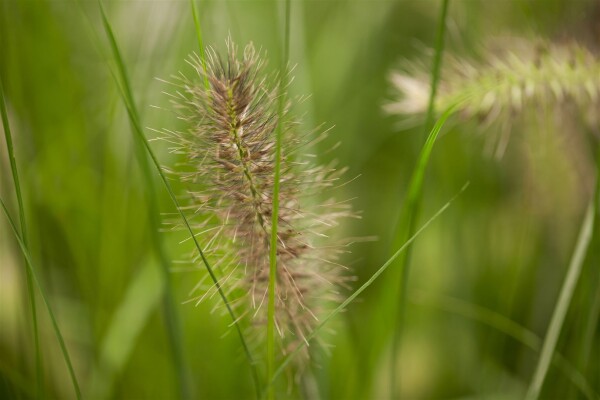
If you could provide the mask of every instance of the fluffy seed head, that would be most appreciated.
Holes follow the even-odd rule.
[[[283,129],[278,230],[276,301],[276,326],[283,354],[292,348],[312,330],[322,313],[334,302],[338,301],[338,287],[348,281],[336,259],[345,248],[328,240],[327,232],[338,224],[339,218],[351,215],[347,205],[325,197],[329,190],[338,185],[340,172],[329,166],[314,165],[314,159],[303,153],[311,142],[307,135],[299,136],[299,123],[293,120],[287,103],[282,116],[278,115],[278,96],[282,95],[275,76],[270,77],[264,72],[262,58],[251,45],[246,46],[240,59],[235,46],[228,41],[228,54],[224,60],[214,49],[207,49],[206,72],[200,58],[193,55],[188,61],[195,71],[195,78],[189,79],[181,73],[173,82],[178,88],[173,101],[179,117],[187,123],[187,130],[182,132],[165,131],[165,139],[174,145],[173,150],[185,156],[186,169],[179,177],[188,184],[192,198],[190,208],[201,220],[195,227],[211,261],[220,274],[220,283],[257,344],[262,340],[267,313],[267,293],[269,274],[269,253],[273,199],[275,131],[280,123]],[[198,301],[213,295],[217,291],[213,285],[198,296]],[[204,87],[205,77],[209,88]]]

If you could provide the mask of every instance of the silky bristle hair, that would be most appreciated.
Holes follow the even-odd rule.
[[[288,101],[281,116],[278,111],[279,97],[285,95],[278,85],[279,78],[265,74],[263,58],[249,43],[240,58],[234,43],[228,40],[225,60],[212,47],[206,50],[206,66],[196,54],[187,59],[196,72],[192,80],[180,73],[172,83],[179,88],[172,97],[177,114],[188,125],[184,132],[165,131],[164,139],[175,145],[172,150],[185,156],[185,171],[178,175],[190,189],[192,200],[188,211],[202,220],[193,227],[220,277],[220,283],[242,322],[247,326],[247,334],[257,346],[263,343],[267,317],[267,296],[269,276],[269,254],[273,201],[275,142],[275,130],[282,124],[282,146],[278,233],[275,323],[281,345],[281,354],[285,355],[310,333],[322,314],[340,300],[339,287],[348,285],[349,276],[337,258],[345,251],[345,246],[328,238],[328,231],[337,226],[339,219],[352,215],[347,204],[324,196],[339,184],[342,172],[331,166],[314,165],[314,157],[304,153],[312,143],[323,138],[324,134],[300,133],[300,124],[292,118]],[[215,286],[198,285],[199,293],[194,299],[198,302],[215,295]],[[309,351],[305,352],[298,360],[307,360]]]

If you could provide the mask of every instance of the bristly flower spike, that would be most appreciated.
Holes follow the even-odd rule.
[[[197,75],[194,80],[179,74],[172,83],[179,89],[172,95],[177,114],[188,125],[184,132],[163,131],[164,139],[175,145],[172,151],[184,155],[186,168],[179,176],[191,189],[192,202],[189,208],[196,215],[196,230],[221,277],[220,283],[246,326],[248,334],[256,340],[257,345],[263,341],[267,314],[266,302],[269,276],[269,256],[274,168],[275,130],[279,122],[278,98],[281,94],[275,77],[265,73],[263,59],[251,44],[245,47],[239,59],[236,46],[228,40],[228,54],[224,60],[213,48],[207,48],[206,73],[197,55],[187,59]],[[346,286],[349,278],[337,258],[346,251],[341,243],[331,243],[327,232],[338,225],[340,218],[352,215],[348,205],[323,196],[340,184],[341,172],[330,166],[314,165],[314,159],[298,151],[312,144],[306,135],[298,136],[299,122],[292,119],[289,102],[284,108],[281,170],[275,322],[283,355],[309,334],[322,314],[339,301],[339,285]],[[217,289],[212,287],[198,296],[197,300],[211,297]],[[204,84],[204,77],[209,81],[208,91]],[[299,360],[308,360],[308,353]]]

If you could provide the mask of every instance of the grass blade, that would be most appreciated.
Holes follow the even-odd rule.
[[[4,94],[4,90],[2,78],[0,75],[0,111],[11,169],[18,205],[20,226],[24,245],[28,247],[27,233],[24,206],[18,171],[14,151],[10,127]],[[26,279],[31,315],[35,349],[36,381],[36,387],[38,395],[43,398],[44,396],[42,363],[40,346],[36,304],[36,298],[34,290],[33,282],[30,270],[26,268]]]
[[[431,75],[431,86],[425,122],[425,130],[428,130],[433,123],[435,112],[435,101],[439,84],[441,72],[442,60],[445,44],[446,21],[448,12],[449,0],[442,0],[442,7],[440,12],[439,23],[437,31],[434,60]]]
[[[232,319],[246,356],[250,365],[253,379],[256,386],[260,387],[260,381],[257,369],[243,334],[237,318],[212,268],[200,246],[187,218],[184,213],[158,161],[143,132],[139,118],[133,103],[133,97],[131,91],[121,87],[118,77],[111,71],[119,89],[128,113],[129,118],[136,136],[147,152],[171,200],[175,206],[186,227],[203,262],[212,280]],[[113,33],[107,18],[101,2],[99,2],[101,8],[104,27],[109,38],[111,48],[119,66],[119,72],[122,78],[126,76],[124,64]]]
[[[291,361],[295,355],[311,341],[330,320],[343,310],[374,282],[387,268],[391,266],[394,262],[416,239],[419,235],[441,215],[446,211],[455,199],[467,189],[469,183],[466,183],[457,194],[444,205],[404,243],[369,279],[354,292],[342,303],[323,319],[309,335],[285,358],[280,366],[275,372],[269,384],[272,385],[277,377],[283,372],[285,368]]]
[[[582,224],[574,251],[570,261],[567,273],[545,337],[541,353],[531,382],[526,397],[529,400],[535,400],[539,398],[544,381],[547,374],[566,315],[573,296],[592,237],[594,224],[596,204],[596,200],[600,179],[597,175],[596,180],[596,192],[589,205]]]
[[[285,0],[285,12],[283,51],[280,72],[280,90],[278,102],[278,125],[276,131],[274,170],[273,203],[272,212],[269,265],[268,305],[267,338],[267,382],[271,381],[274,377],[275,357],[275,342],[274,338],[275,330],[275,290],[277,275],[277,257],[279,205],[280,178],[281,168],[281,152],[283,125],[285,98],[285,91],[287,75],[286,70],[289,58],[290,26],[290,0]],[[274,386],[270,385],[268,388],[268,398],[271,400],[275,398]]]
[[[206,60],[205,51],[202,32],[198,13],[195,0],[190,0],[191,7],[193,16],[195,29],[200,53],[200,58],[202,65],[204,73],[204,81],[205,89],[208,90],[209,86],[208,76],[206,72]]]
[[[403,211],[400,215],[397,227],[396,239],[394,243],[394,248],[407,240],[415,231],[421,200],[424,175],[433,146],[439,133],[435,126],[430,132],[421,152],[417,166],[410,183],[407,201]],[[409,273],[411,253],[410,246],[398,261],[399,268],[397,272],[397,279],[392,280],[398,283],[396,299],[398,303],[395,318],[394,332],[392,340],[392,352],[390,370],[390,393],[393,398],[397,388],[396,384],[399,380],[396,370],[397,362],[399,355],[402,334],[404,313],[406,305],[406,292]],[[431,75],[431,87],[424,129],[429,130],[434,118],[435,108],[435,100],[439,82],[445,41],[446,21],[448,12],[449,0],[442,0],[442,4],[437,32],[434,60]],[[442,117],[444,121],[451,113],[450,109]]]
[[[33,281],[38,288],[51,320],[53,328],[58,339],[63,357],[67,365],[69,373],[75,392],[77,400],[81,399],[81,394],[80,389],[71,361],[70,357],[61,332],[54,314],[45,294],[44,290],[37,278],[31,257],[27,247],[18,232],[17,228],[8,211],[3,200],[0,198],[0,204],[5,215],[8,220],[25,258],[27,267],[30,272]]]
[[[12,175],[14,183],[16,196],[18,203],[19,214],[21,233],[24,242],[27,246],[27,233],[25,219],[24,206],[23,202],[19,176],[15,158],[11,132],[4,94],[4,90],[2,77],[0,75],[0,114],[1,114],[4,132]]]

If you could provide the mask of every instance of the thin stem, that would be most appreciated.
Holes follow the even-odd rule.
[[[3,82],[0,74],[0,110],[11,169],[18,205],[21,234],[24,244],[28,249],[28,239],[25,216],[24,205],[17,166],[14,151],[10,127],[4,94]],[[26,279],[33,329],[36,360],[36,387],[37,393],[42,399],[44,396],[43,375],[37,315],[36,298],[34,290],[32,277],[29,269],[26,269]]]
[[[26,261],[26,264],[34,282],[40,292],[43,301],[47,309],[56,335],[64,358],[67,365],[70,377],[75,391],[76,397],[79,400],[81,399],[81,394],[80,389],[71,361],[66,345],[56,319],[43,288],[40,283],[36,275],[35,271],[29,251],[22,238],[19,234],[17,228],[8,211],[2,199],[0,199],[0,205],[11,227],[21,249]]]
[[[278,111],[278,123],[276,131],[274,170],[273,202],[272,209],[271,233],[269,262],[268,306],[267,337],[267,383],[272,379],[275,369],[275,299],[277,272],[278,223],[281,164],[281,148],[285,102],[285,93],[287,74],[287,65],[289,58],[290,26],[290,0],[286,0],[285,5],[285,17],[284,30],[283,53],[281,61],[280,73]],[[268,399],[271,400],[275,398],[274,386],[269,386],[268,391]]]
[[[396,224],[400,227],[395,235],[394,248],[402,243],[415,232],[421,202],[424,173],[427,166],[431,150],[439,132],[431,131],[422,150],[417,167],[412,177],[405,208],[399,217],[405,220]],[[398,288],[399,292],[397,310],[395,317],[394,334],[392,340],[392,349],[390,371],[390,396],[394,398],[399,379],[397,372],[397,368],[401,344],[402,333],[406,303],[406,294],[412,248],[410,246],[397,263],[399,269],[398,273],[400,282]],[[428,132],[433,122],[435,111],[435,100],[439,82],[445,41],[446,21],[448,10],[449,0],[442,0],[442,4],[437,31],[435,54],[431,75],[431,88],[424,128]]]
[[[261,228],[266,234],[267,230],[265,225],[265,221],[260,210],[262,201],[250,170],[249,163],[246,156],[248,150],[244,145],[240,134],[241,129],[233,124],[231,124],[229,133],[238,151],[239,161],[244,175],[247,179],[252,198],[252,203],[254,206],[254,213]],[[227,101],[228,115],[231,121],[238,121],[239,117],[235,109],[233,89],[230,87],[228,90],[228,99]]]
[[[178,201],[161,167],[155,154],[144,135],[142,127],[136,111],[133,105],[133,97],[131,92],[127,93],[126,90],[119,85],[119,80],[111,68],[111,72],[117,84],[135,134],[147,152],[168,194],[192,239],[197,250],[220,296],[223,301],[236,329],[246,356],[250,365],[255,387],[260,388],[260,380],[255,363],[238,322],[238,320],[223,290],[194,233],[189,222]],[[106,17],[101,2],[100,3],[105,29],[109,38],[112,50],[117,62],[123,68],[118,68],[122,76],[125,71],[121,56],[114,35]]]

